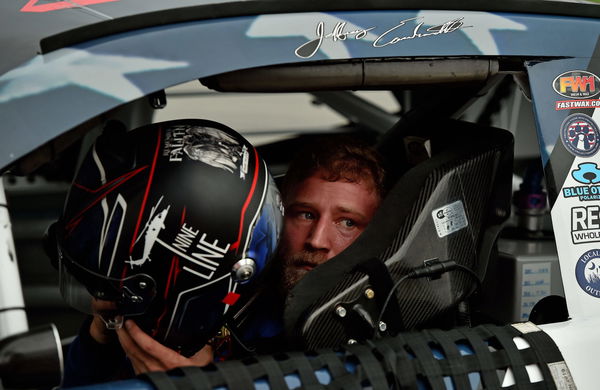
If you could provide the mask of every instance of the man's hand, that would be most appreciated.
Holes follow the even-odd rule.
[[[154,371],[164,371],[172,369],[176,367],[191,366],[205,366],[213,361],[213,351],[211,346],[207,345],[190,358],[186,358],[175,351],[161,344],[152,338],[138,327],[133,320],[127,320],[124,327],[117,330],[117,334],[122,347],[132,364],[136,375],[147,372]]]

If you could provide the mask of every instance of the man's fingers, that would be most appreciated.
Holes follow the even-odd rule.
[[[189,358],[190,363],[196,366],[203,367],[214,361],[214,352],[213,347],[207,344],[200,350],[195,354]]]
[[[173,350],[159,343],[139,328],[132,319],[125,322],[125,327],[130,337],[143,351],[161,361],[173,360],[177,361],[183,357]]]
[[[161,344],[148,335],[131,320],[126,320],[124,328],[118,330],[119,339],[124,350],[131,361],[137,374],[149,371],[168,370],[176,367],[189,366],[204,366],[211,362],[213,358],[213,352],[211,347],[207,345],[199,351],[191,358],[186,358],[175,351]]]
[[[131,362],[136,374],[138,374],[150,371],[166,370],[160,362],[142,349],[130,335],[126,329],[121,328],[116,331],[121,345],[124,351]]]
[[[122,328],[117,330],[118,339],[123,349],[128,357],[133,358],[140,359],[145,353],[135,342],[128,333],[125,329]]]

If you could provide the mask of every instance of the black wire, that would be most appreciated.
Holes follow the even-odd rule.
[[[391,289],[387,296],[385,301],[382,307],[380,314],[376,323],[376,327],[381,322],[390,300],[394,294],[395,290],[397,289],[400,284],[409,278],[415,276],[411,273],[405,275],[397,281]]]
[[[256,351],[256,348],[247,346],[237,335],[236,333],[237,331],[237,327],[226,324],[230,334],[232,337],[246,352],[253,353]]]
[[[376,323],[376,326],[382,321],[384,314],[391,299],[395,294],[396,289],[398,288],[401,283],[410,278],[419,278],[425,276],[432,276],[426,272],[419,274],[413,270],[398,280],[393,286],[390,290],[383,305]],[[479,290],[481,288],[482,282],[476,272],[469,268],[465,266],[460,264],[454,263],[451,268],[446,269],[441,273],[445,273],[456,269],[461,270],[465,272],[474,278],[477,284],[477,287],[475,291]],[[425,266],[422,268],[418,268],[418,270],[427,270],[431,266]]]
[[[464,271],[468,274],[472,276],[472,277],[476,282],[477,286],[475,290],[476,291],[477,291],[481,290],[482,286],[482,281],[477,273],[471,269],[461,264],[456,264],[457,268]]]

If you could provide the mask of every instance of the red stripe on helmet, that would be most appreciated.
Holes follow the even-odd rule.
[[[72,230],[80,221],[83,214],[113,191],[118,188],[123,184],[143,170],[147,168],[147,166],[143,166],[133,171],[127,173],[95,190],[86,189],[87,190],[92,192],[96,192],[110,184],[113,185],[112,186],[89,204],[82,210],[75,215],[69,222],[64,225],[67,230]],[[81,186],[79,188],[85,189],[85,187]]]
[[[160,148],[161,134],[161,129],[159,129],[157,133],[157,140],[155,152],[153,159],[145,193],[142,202],[139,213],[138,218],[132,239],[129,251],[129,255],[131,255],[134,247],[137,235],[141,222],[143,214],[147,200],[150,188],[152,183],[156,165],[157,160]]]
[[[162,130],[160,127],[157,132],[157,141],[154,155],[145,192],[140,209],[136,225],[129,250],[129,255],[131,256],[141,222],[143,214],[147,200],[149,192],[153,180],[156,164],[160,150],[161,138],[161,134]],[[126,276],[128,268],[124,266],[122,274],[122,280]]]
[[[256,187],[258,179],[259,167],[259,159],[257,151],[253,147],[255,158],[255,168],[254,172],[253,181],[250,190],[242,208],[240,218],[239,230],[237,240],[232,244],[230,248],[238,251],[242,236],[244,224],[245,214],[250,203],[253,197]]]
[[[114,179],[95,189],[91,189],[82,185],[77,183],[73,183],[73,186],[85,191],[92,193],[95,193],[107,187],[109,187],[118,182],[125,177],[127,181],[131,176],[132,176],[147,168],[148,166],[147,165],[139,168],[133,171],[129,172],[126,173]],[[122,183],[118,184],[121,185]]]

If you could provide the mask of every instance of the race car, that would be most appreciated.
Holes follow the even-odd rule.
[[[457,389],[473,388],[596,389],[595,346],[599,346],[600,250],[599,206],[600,8],[593,4],[534,0],[485,5],[465,0],[452,5],[439,1],[303,2],[182,0],[175,5],[156,0],[84,0],[62,1],[21,0],[0,4],[3,16],[0,67],[1,169],[5,191],[0,258],[0,378],[5,388],[47,387],[60,385],[63,343],[66,348],[84,317],[61,302],[56,272],[41,250],[44,231],[60,212],[69,183],[86,150],[112,119],[131,129],[162,121],[189,117],[218,120],[240,131],[255,145],[276,178],[284,176],[293,151],[325,134],[348,134],[368,140],[383,154],[393,184],[377,215],[361,237],[345,251],[308,274],[289,295],[284,318],[286,331],[298,352],[216,364],[217,369],[148,377],[107,386],[156,388],[189,385],[190,378],[208,388],[303,386]],[[29,325],[57,324],[28,331]]]

